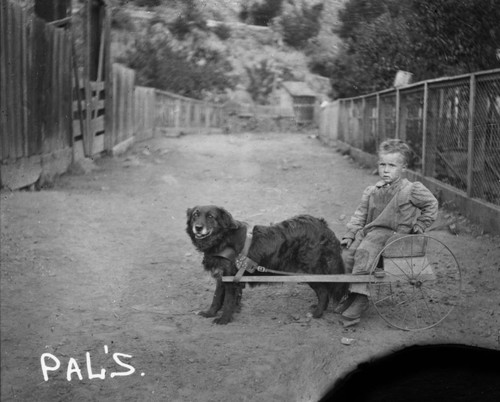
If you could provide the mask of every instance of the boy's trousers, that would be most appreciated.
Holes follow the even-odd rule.
[[[369,274],[377,256],[384,247],[389,238],[396,233],[392,229],[382,228],[373,228],[366,235],[362,229],[358,231],[350,247],[343,252],[343,256],[346,272],[355,275],[360,275]],[[349,292],[364,294],[369,296],[369,291],[367,283],[351,283],[349,287]]]

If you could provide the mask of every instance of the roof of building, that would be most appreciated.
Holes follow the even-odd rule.
[[[316,97],[317,95],[305,82],[291,81],[285,81],[282,83],[282,87],[293,96],[305,96]]]

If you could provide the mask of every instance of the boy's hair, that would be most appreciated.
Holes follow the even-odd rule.
[[[403,141],[399,139],[389,139],[384,141],[380,144],[378,153],[379,155],[383,153],[385,154],[390,153],[400,153],[403,157],[405,166],[406,164],[407,166],[410,161],[411,156],[412,152],[409,146]]]

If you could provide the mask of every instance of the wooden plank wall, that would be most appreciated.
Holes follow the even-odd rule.
[[[323,141],[329,144],[333,144],[338,139],[339,117],[339,101],[335,101],[324,105],[320,107],[317,114],[319,117],[319,134]]]
[[[155,113],[155,89],[146,87],[136,86],[135,89],[135,101],[135,137],[137,141],[149,139],[154,136],[155,122],[156,118]]]
[[[23,10],[17,5],[8,0],[0,0],[0,34],[1,38],[0,51],[0,79],[1,85],[0,112],[0,142],[1,146],[0,157],[2,162],[15,160],[21,158],[50,153],[71,146],[71,124],[72,119],[71,102],[72,73],[71,68],[71,45],[69,31],[51,26],[35,16],[28,18]]]
[[[134,111],[135,83],[135,71],[115,62],[112,67],[112,90],[110,95],[112,96],[112,108],[111,113],[106,113],[106,119],[112,119],[108,122],[107,127],[111,127],[111,132],[107,134],[106,149],[110,150],[116,145],[134,136],[135,127],[134,126],[134,119],[135,115]]]
[[[27,154],[28,141],[27,136],[27,116],[23,111],[28,102],[27,93],[28,86],[27,71],[27,57],[20,51],[27,48],[27,32],[23,27],[26,23],[26,19],[20,7],[10,3],[5,0],[1,0],[0,7],[0,34],[1,38],[0,51],[0,102],[1,114],[0,118],[1,152],[0,156],[2,160],[12,159],[14,160]]]

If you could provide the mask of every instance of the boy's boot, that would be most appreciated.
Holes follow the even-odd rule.
[[[344,296],[337,305],[334,309],[334,313],[341,314],[348,309],[356,297],[356,295],[358,294],[349,292],[349,293]]]
[[[348,320],[352,320],[359,319],[364,311],[368,309],[369,305],[369,301],[367,295],[355,293],[350,294],[356,296],[349,307],[342,313],[342,317]]]

